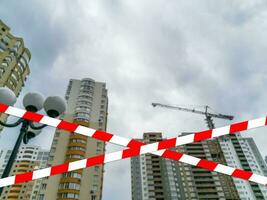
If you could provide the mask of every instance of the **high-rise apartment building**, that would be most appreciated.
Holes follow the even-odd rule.
[[[67,101],[67,109],[63,117],[66,121],[74,122],[89,127],[100,130],[106,130],[107,117],[108,101],[106,85],[105,83],[97,82],[89,78],[86,78],[81,80],[70,80],[65,97]],[[40,192],[39,199],[51,200],[52,199],[63,200],[67,199],[86,200],[102,200],[103,175],[104,169],[102,164],[88,169],[78,170],[60,175],[53,176],[44,181]],[[54,165],[74,161],[105,153],[105,143],[85,136],[61,130],[56,130],[53,140],[51,150],[49,161],[49,165]]]
[[[259,151],[253,139],[251,138],[244,138],[238,133],[228,136],[221,137],[219,140],[228,166],[239,168],[256,173],[262,175],[267,176],[267,169],[266,164]],[[234,179],[234,182],[238,191],[238,193],[241,199],[248,200],[267,199],[267,191],[266,186],[238,179]]]
[[[222,177],[216,173],[200,168],[194,167],[189,165],[147,154],[139,157],[135,157],[131,159],[132,189],[132,200],[181,200],[188,199],[186,200],[209,199],[228,199],[235,200],[239,199],[235,186],[231,177]],[[212,160],[213,154],[217,156],[217,148],[214,143],[206,141],[204,142],[196,143],[180,146],[176,149],[182,152],[204,159],[208,159]],[[162,140],[162,136],[161,133],[145,133],[143,141],[149,143]]]
[[[250,200],[267,199],[266,193],[266,186],[228,176],[196,167],[151,155],[141,155],[143,156],[131,158],[132,192],[132,200],[180,200],[204,200],[208,199],[225,200]],[[181,152],[203,159],[218,161],[229,166],[242,169],[266,176],[267,172],[266,164],[263,159],[257,147],[252,138],[242,138],[239,133],[234,135],[226,136],[215,139],[192,143],[174,148],[174,150]],[[147,143],[158,141],[162,139],[161,133],[145,133],[143,141]],[[183,136],[192,133],[182,133]]]
[[[131,176],[132,196],[132,200],[175,200],[180,199],[182,194],[176,186],[175,181],[178,177],[174,174],[172,170],[169,169],[169,166],[171,166],[172,161],[161,158],[158,156],[150,154],[147,154],[131,158]],[[151,143],[156,142],[162,140],[162,133],[150,132],[152,133],[144,133],[143,139],[136,139],[142,141],[146,143]]]
[[[26,79],[30,72],[29,66],[28,64],[31,58],[30,52],[24,45],[23,39],[13,36],[10,32],[10,28],[6,25],[0,20],[0,87],[7,87],[12,90],[17,97],[19,95],[21,90],[25,83]],[[6,115],[0,113],[0,121],[6,120]]]
[[[12,167],[11,174],[17,174],[24,173],[29,171],[33,171],[33,169],[42,168],[46,167],[49,152],[41,149],[37,146],[23,145],[20,149],[15,161]],[[5,187],[1,196],[1,200],[15,200],[19,199],[24,200],[36,200],[39,189],[41,185],[41,180],[36,180],[10,186]],[[0,174],[2,174],[9,158],[11,154],[11,150],[1,150],[1,154],[0,157],[3,158],[0,167]]]
[[[178,161],[176,166],[178,171],[181,178],[182,183],[180,186],[183,190],[185,195],[185,199],[195,200],[196,199],[200,199],[204,200],[209,199],[215,199],[220,200],[225,199],[230,200],[236,200],[240,199],[237,190],[233,181],[232,177],[204,169],[179,162]],[[192,143],[185,145],[176,147],[176,150],[180,152],[188,154],[201,159],[205,159],[215,161],[223,164],[227,164],[226,163],[223,153],[217,139],[212,139],[199,142]],[[192,133],[183,133],[180,135],[186,135]]]

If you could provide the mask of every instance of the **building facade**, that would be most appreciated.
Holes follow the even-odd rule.
[[[41,149],[37,146],[23,145],[20,149],[15,161],[12,167],[11,173],[12,175],[17,174],[24,173],[29,171],[33,171],[34,169],[43,168],[46,166],[48,158],[49,152]],[[39,189],[41,185],[41,180],[36,180],[10,186],[5,187],[1,196],[1,200],[13,200],[17,199],[26,200],[36,200]],[[0,157],[3,158],[0,168],[0,173],[2,174],[9,158],[11,154],[11,150],[2,150],[3,154]]]
[[[131,166],[132,200],[191,200],[204,200],[208,199],[219,200],[250,200],[267,199],[265,186],[251,182],[235,178],[179,162],[174,161],[147,154],[137,157],[131,158]],[[237,134],[209,140],[187,144],[173,148],[173,150],[184,153],[203,159],[211,160],[222,163],[229,166],[242,169],[266,176],[267,172],[266,164],[263,159],[253,139],[251,138],[242,138],[238,132]],[[162,140],[162,133],[145,133],[142,141],[149,143]],[[192,133],[182,133],[183,136]]]
[[[185,199],[195,200],[199,199],[204,200],[209,199],[224,200],[222,199],[231,200],[236,200],[240,199],[232,177],[221,174],[201,168],[193,166],[179,162],[177,162],[176,166],[178,173],[181,178],[181,182],[180,187],[183,188]],[[183,153],[202,159],[212,160],[226,165],[226,160],[219,143],[217,139],[212,139],[199,142],[192,143],[185,145],[176,147],[176,150]],[[180,135],[186,135],[192,133],[183,133]]]
[[[233,134],[235,135],[225,136],[220,138],[220,144],[222,148],[228,166],[239,168],[258,174],[266,176],[267,174],[267,169],[266,164],[259,151],[253,139],[251,138],[243,138],[239,133]],[[246,181],[239,179],[234,179],[235,184],[239,195],[242,200],[248,200],[267,199],[267,190],[265,186],[251,182]]]
[[[12,151],[13,150],[3,149],[1,150],[0,151],[0,176],[2,176],[4,169],[5,165],[6,167],[6,163],[7,163]]]
[[[181,194],[176,187],[175,182],[171,182],[171,178],[177,178],[177,176],[172,176],[174,175],[172,170],[166,170],[168,168],[172,161],[163,159],[158,156],[150,154],[147,154],[131,158],[131,180],[132,196],[132,200],[162,200],[181,199],[177,197]],[[156,142],[162,140],[162,134],[155,132],[148,133],[144,133],[143,138],[141,139],[136,139],[142,141],[146,143],[151,143]],[[171,193],[168,193],[168,185],[171,185],[170,191],[172,189]],[[170,181],[168,184],[168,178]]]
[[[31,58],[30,52],[24,45],[23,39],[13,36],[10,32],[10,28],[6,25],[0,20],[0,87],[7,87],[12,90],[17,97],[21,91],[30,72],[29,65],[28,65]],[[0,121],[6,120],[6,115],[0,113]],[[0,129],[1,131],[1,126]]]
[[[97,82],[92,79],[86,78],[81,80],[70,80],[65,97],[67,102],[67,109],[63,118],[68,121],[74,122],[85,126],[104,131],[106,131],[108,102],[106,83]],[[102,194],[104,165],[99,165],[88,169],[78,170],[60,175],[49,177],[47,180],[43,181],[42,188],[39,195],[40,200],[48,200],[52,199],[63,200],[67,199],[86,200],[102,200]],[[85,136],[61,130],[56,130],[53,140],[49,160],[49,166],[74,161],[105,153],[105,143]]]

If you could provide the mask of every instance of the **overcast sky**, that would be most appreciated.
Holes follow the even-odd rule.
[[[22,92],[41,91],[45,96],[58,94],[63,96],[70,78],[75,78],[79,79],[89,77],[99,81],[107,83],[109,103],[108,131],[120,135],[130,137],[142,137],[142,133],[148,131],[162,131],[165,137],[175,136],[184,131],[194,131],[206,129],[203,116],[199,115],[160,108],[152,108],[151,102],[158,102],[179,105],[198,105],[194,107],[200,109],[199,105],[209,105],[217,112],[234,115],[236,121],[265,116],[267,112],[267,95],[266,91],[267,77],[267,8],[267,2],[263,0],[244,1],[240,0],[223,0],[219,1],[207,0],[141,0],[113,0],[107,1],[97,0],[93,1],[87,0],[48,0],[44,1],[28,0],[19,1],[15,0],[0,0],[0,18],[10,27],[13,34],[23,37],[26,45],[32,53],[32,59],[30,63],[31,73]],[[104,200],[130,199],[130,167],[129,159],[106,165],[104,184]],[[242,133],[243,136],[252,136],[256,142],[263,155],[267,155],[266,142],[266,128],[260,128],[253,131]],[[39,138],[34,139],[31,143],[40,145],[44,148],[49,148],[53,134],[53,128],[47,128]],[[3,132],[1,139],[1,148],[11,148],[17,133],[13,130]],[[217,126],[222,126],[231,122],[223,120],[215,120]],[[108,151],[113,151],[118,148],[110,145]],[[17,106],[22,107],[19,102]]]

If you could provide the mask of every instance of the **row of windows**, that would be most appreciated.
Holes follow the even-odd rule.
[[[79,178],[80,179],[82,177],[81,174],[80,174],[76,172],[67,172],[69,173],[64,173],[62,176],[65,178],[71,177],[75,178]]]
[[[80,184],[76,183],[62,183],[59,185],[59,189],[72,189],[79,190],[80,188]]]
[[[88,113],[90,113],[91,110],[89,106],[79,106],[75,109],[76,113],[78,111],[84,111]]]
[[[82,122],[87,122],[88,124],[89,120],[90,119],[85,118],[75,117],[75,120]]]
[[[71,139],[70,142],[73,143],[79,143],[86,144],[86,141],[81,139]]]
[[[70,154],[65,157],[68,159],[74,158],[77,159],[82,159],[86,158],[82,155],[74,154]]]
[[[87,105],[92,106],[92,103],[90,101],[84,100],[78,100],[77,103],[77,105]]]
[[[90,85],[95,85],[95,84],[94,80],[86,78],[87,79],[82,79],[81,83],[82,81],[82,86],[83,84]]]
[[[91,93],[87,94],[89,93],[81,93],[78,97],[78,99],[87,99],[92,101],[93,100],[92,95]]]
[[[72,146],[67,149],[69,150],[77,150],[84,151],[85,153],[86,149],[85,148],[77,146]]]
[[[79,197],[79,195],[74,193],[60,193],[58,196],[58,198],[71,198],[78,199]]]
[[[77,118],[82,118],[89,119],[90,118],[90,114],[82,112],[78,112],[80,113],[76,113],[74,117]]]
[[[88,80],[82,80],[81,85],[81,87],[93,87],[95,84],[95,82]]]

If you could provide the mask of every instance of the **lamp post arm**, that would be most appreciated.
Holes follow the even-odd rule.
[[[20,118],[19,120],[13,123],[5,123],[0,121],[0,125],[4,126],[5,127],[15,127],[22,123],[24,120],[25,119]]]
[[[32,123],[34,122],[29,122],[30,127],[35,130],[39,130],[42,129],[48,125],[44,124],[40,126],[36,126]]]

